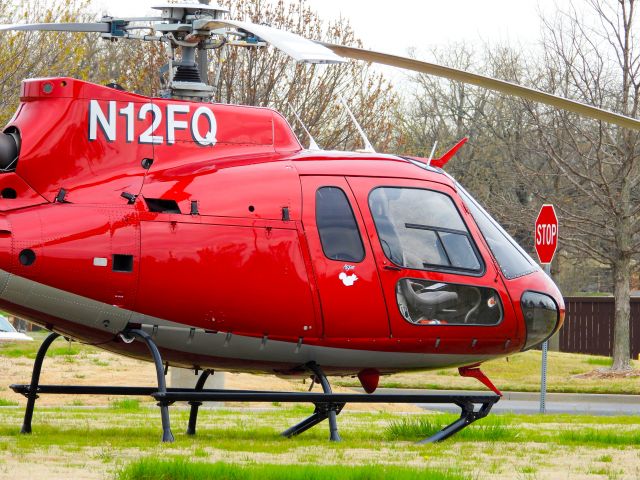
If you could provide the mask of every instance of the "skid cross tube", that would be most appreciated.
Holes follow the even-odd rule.
[[[308,418],[283,433],[286,436],[293,436],[303,432],[316,425],[328,417],[328,409],[335,409],[337,414],[346,403],[390,403],[425,404],[454,404],[461,408],[460,418],[440,431],[419,443],[431,443],[443,441],[478,420],[487,416],[494,404],[501,398],[493,394],[462,394],[428,393],[394,394],[326,393],[204,389],[200,391],[169,388],[163,393],[154,387],[82,386],[48,385],[40,385],[36,391],[40,394],[100,395],[144,396],[149,395],[159,402],[169,404],[180,401],[195,402],[254,402],[311,403],[316,405],[316,411]],[[10,385],[15,392],[27,396],[31,393],[30,385]]]

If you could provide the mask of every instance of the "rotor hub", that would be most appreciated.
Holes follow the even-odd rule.
[[[161,15],[163,19],[171,21],[186,21],[191,16],[199,18],[210,17],[215,19],[222,18],[222,16],[229,13],[229,10],[221,6],[199,3],[166,3],[154,6],[152,8],[161,11]]]

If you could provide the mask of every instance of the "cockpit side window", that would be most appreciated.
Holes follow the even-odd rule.
[[[325,254],[329,259],[341,261],[356,262],[363,261],[365,254],[362,239],[350,204],[343,190],[337,187],[320,187],[316,193],[316,222],[323,250]]]
[[[388,259],[400,266],[413,269],[450,271],[469,274],[481,274],[484,266],[470,234],[455,205],[449,196],[436,191],[413,188],[380,187],[373,190],[369,197],[369,205],[383,250]]]
[[[507,279],[514,279],[534,272],[539,269],[534,261],[511,237],[471,196],[468,192],[458,184],[457,186],[461,196],[487,242],[503,273]]]

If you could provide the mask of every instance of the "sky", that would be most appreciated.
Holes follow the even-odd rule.
[[[363,41],[366,47],[396,54],[405,54],[409,48],[415,48],[419,51],[427,51],[436,46],[443,46],[463,40],[475,43],[498,42],[521,46],[526,49],[535,47],[540,37],[539,12],[554,12],[558,0],[349,0],[307,0],[311,7],[319,13],[322,18],[336,19],[341,16],[349,19],[356,33]],[[145,15],[152,13],[151,6],[164,2],[150,0],[93,0],[94,8],[101,13],[108,13],[115,16],[126,16]]]

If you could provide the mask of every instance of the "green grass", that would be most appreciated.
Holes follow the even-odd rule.
[[[22,358],[35,359],[39,347],[41,343],[34,338],[34,342],[22,343],[8,343],[4,345],[0,345],[0,356],[11,358]],[[47,357],[71,357],[76,356],[90,348],[79,344],[68,342],[64,342],[59,345],[55,344],[47,350]]]
[[[558,435],[558,440],[563,443],[570,444],[587,445],[585,444],[602,445],[623,446],[627,445],[640,446],[640,430],[636,429],[632,430],[602,429],[586,428],[588,429],[562,431]]]
[[[140,405],[140,401],[137,399],[124,398],[126,399],[121,399],[115,400],[110,403],[110,408],[115,410],[126,411],[136,411],[140,410],[141,406]]]
[[[425,439],[438,432],[458,418],[452,415],[424,415],[413,417],[408,417],[392,421],[386,429],[386,437],[391,440],[402,440],[417,441]],[[456,434],[456,440],[483,441],[507,441],[516,440],[519,432],[502,417],[495,416],[486,418],[464,429]]]
[[[127,408],[103,409],[36,408],[32,435],[27,437],[18,435],[23,413],[22,409],[0,410],[0,438],[10,439],[10,448],[22,451],[58,446],[68,448],[83,448],[95,444],[118,445],[123,442],[143,448],[157,447],[161,432],[158,408],[135,408],[127,405]],[[640,418],[635,416],[613,417],[594,417],[583,415],[532,415],[494,414],[478,421],[437,446],[446,448],[459,443],[485,444],[500,442],[512,444],[532,442],[570,446],[581,445],[603,446],[616,445],[640,446]],[[314,445],[326,445],[327,427],[326,421],[298,437],[287,439],[279,435],[283,430],[301,420],[312,411],[282,408],[274,418],[273,412],[201,411],[196,438],[183,434],[189,415],[188,409],[171,408],[171,417],[173,432],[177,440],[175,445],[214,446],[217,450],[252,452],[284,452],[301,447],[310,448]],[[399,442],[407,442],[419,451],[423,447],[413,444],[430,436],[455,420],[457,416],[449,414],[416,414],[412,415],[353,413],[345,412],[338,417],[342,442],[330,445],[332,449],[378,447],[385,445],[395,448]]]
[[[611,367],[613,363],[613,359],[612,358],[604,357],[600,357],[592,356],[594,357],[590,357],[586,360],[589,365],[594,365],[598,366]]]
[[[357,466],[319,466],[297,465],[272,465],[268,464],[254,465],[237,465],[220,462],[214,463],[194,462],[187,458],[177,458],[169,460],[159,460],[147,458],[132,463],[123,468],[117,475],[117,480],[238,480],[249,479],[272,480],[409,480],[418,479],[441,480],[458,480],[470,478],[461,474],[429,468],[411,468],[379,465]]]
[[[2,398],[0,398],[0,406],[18,406],[19,404],[17,401],[9,400]]]
[[[426,445],[417,443],[457,418],[450,414],[417,413],[413,414],[344,412],[337,418],[343,442],[328,442],[327,421],[292,439],[281,437],[280,432],[303,419],[313,411],[313,407],[281,407],[273,411],[252,411],[240,409],[200,410],[197,435],[193,437],[184,434],[190,409],[175,406],[170,409],[172,429],[177,441],[170,445],[162,444],[158,408],[36,408],[32,435],[20,435],[23,408],[0,408],[0,471],[3,458],[12,458],[25,465],[33,461],[42,462],[48,469],[73,468],[64,478],[74,478],[91,459],[103,467],[107,478],[115,480],[143,479],[166,480],[219,478],[223,479],[266,478],[304,479],[451,478],[552,478],[566,466],[566,458],[575,458],[574,472],[581,478],[595,477],[600,472],[624,472],[620,475],[632,479],[640,469],[640,433],[640,416],[598,417],[583,415],[536,415],[494,414],[476,422],[444,442]],[[371,470],[346,468],[368,465]],[[148,458],[162,461],[136,462]],[[278,469],[293,471],[287,476]],[[215,466],[222,459],[227,465]]]

